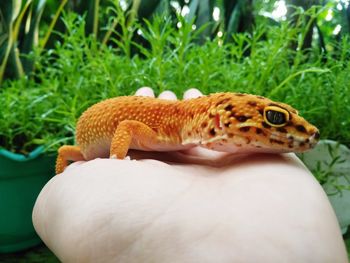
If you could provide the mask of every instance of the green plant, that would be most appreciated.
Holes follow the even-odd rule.
[[[299,109],[302,115],[317,125],[321,130],[322,137],[337,140],[349,145],[350,120],[342,116],[350,116],[348,79],[350,68],[347,62],[349,46],[348,41],[343,41],[340,49],[344,52],[339,59],[334,59],[331,53],[325,63],[317,56],[300,55],[303,62],[290,67],[291,58],[295,58],[296,51],[289,49],[288,40],[298,39],[299,33],[304,28],[290,28],[287,21],[278,26],[261,26],[256,28],[253,34],[243,33],[234,35],[233,43],[223,43],[219,36],[198,46],[194,42],[199,31],[192,29],[193,22],[178,18],[182,24],[181,28],[174,27],[168,18],[159,16],[142,24],[136,21],[132,23],[128,32],[139,32],[147,45],[142,47],[127,35],[112,35],[117,44],[115,48],[100,42],[93,36],[86,36],[84,18],[73,13],[67,13],[64,20],[67,32],[62,35],[63,41],[57,44],[55,48],[47,51],[37,50],[34,79],[28,80],[9,81],[1,92],[0,103],[4,108],[0,124],[0,137],[1,145],[16,152],[20,151],[27,152],[38,144],[45,144],[50,151],[54,151],[61,143],[73,143],[75,123],[80,115],[89,105],[106,98],[121,95],[131,95],[139,86],[151,86],[158,92],[169,89],[181,95],[184,90],[190,87],[198,87],[205,93],[221,91],[235,91],[259,94],[289,103]],[[247,48],[251,49],[249,57],[245,55]],[[16,111],[12,111],[13,105],[17,105]],[[136,55],[130,54],[132,49]]]
[[[34,62],[31,54],[34,48],[38,46],[39,42],[39,26],[42,14],[45,6],[46,0],[27,0],[23,2],[22,0],[10,0],[2,3],[0,7],[0,31],[1,35],[0,40],[0,86],[5,78],[22,78],[32,72]],[[53,27],[62,8],[59,8],[55,15],[53,22],[46,34],[42,46],[44,46],[52,31]],[[64,0],[61,5],[62,7],[68,0]]]
[[[252,33],[241,33],[232,35],[232,42],[223,42],[224,36],[218,36],[199,45],[195,43],[205,27],[193,29],[194,20],[188,20],[179,14],[175,23],[167,16],[156,16],[149,20],[141,21],[135,18],[130,22],[130,16],[117,5],[112,9],[106,11],[114,15],[101,38],[106,40],[101,42],[93,35],[86,35],[85,18],[69,11],[64,17],[65,33],[59,33],[62,39],[53,49],[45,50],[35,47],[32,56],[35,62],[35,71],[29,80],[8,81],[4,83],[0,98],[0,102],[4,110],[0,112],[2,116],[0,123],[0,141],[2,146],[16,152],[27,152],[37,145],[44,144],[50,151],[54,151],[61,143],[73,143],[75,123],[82,111],[95,102],[108,97],[132,94],[139,86],[152,86],[158,92],[168,89],[173,90],[179,95],[188,87],[198,87],[205,93],[220,91],[236,91],[260,94],[292,104],[307,118],[321,128],[322,137],[338,140],[349,146],[350,130],[350,119],[341,117],[350,115],[348,79],[350,68],[347,62],[349,55],[349,46],[346,36],[336,49],[327,55],[326,61],[318,55],[317,49],[307,53],[291,49],[289,43],[301,40],[300,35],[305,30],[301,22],[298,27],[291,27],[289,21],[282,22],[278,25],[270,25],[268,20],[256,27]],[[14,104],[18,105],[16,111],[12,110]],[[138,38],[133,37],[137,31]]]

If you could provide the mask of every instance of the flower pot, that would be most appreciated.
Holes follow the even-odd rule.
[[[55,155],[43,155],[43,147],[39,147],[26,156],[19,154],[15,154],[6,150],[0,149],[0,253],[5,253],[19,251],[39,244],[41,241],[37,235],[32,224],[32,210],[36,199],[41,189],[54,174],[54,165]]]

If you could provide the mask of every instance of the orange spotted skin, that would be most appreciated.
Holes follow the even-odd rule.
[[[314,147],[320,137],[317,128],[298,115],[297,111],[288,105],[259,96],[239,93],[216,93],[210,95],[183,101],[173,101],[147,97],[135,96],[127,96],[108,99],[92,106],[84,112],[77,123],[76,132],[76,138],[77,146],[63,146],[59,149],[59,153],[56,165],[56,173],[62,172],[67,165],[67,160],[89,160],[100,157],[107,157],[124,159],[129,149],[136,149],[148,151],[173,151],[191,148],[197,145],[218,151],[231,152],[270,152],[274,153],[287,152],[302,152]]]

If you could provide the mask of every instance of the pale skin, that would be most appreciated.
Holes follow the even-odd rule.
[[[98,159],[87,162],[77,162],[71,165],[61,174],[53,178],[41,192],[33,211],[33,221],[38,234],[62,262],[271,262],[347,262],[347,256],[335,215],[322,188],[294,154],[269,154],[235,155],[196,148],[184,153],[129,152],[131,160]],[[183,95],[186,98],[201,96],[198,90],[191,89]],[[148,88],[138,90],[137,95],[154,96],[153,91]],[[171,99],[177,99],[172,92],[163,92],[160,97]]]

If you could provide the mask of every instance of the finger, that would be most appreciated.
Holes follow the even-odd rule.
[[[65,171],[73,170],[75,169],[86,162],[87,161],[77,161],[72,163],[66,167]]]
[[[177,98],[174,92],[173,92],[166,90],[167,91],[163,91],[159,96],[159,98],[163,99],[172,100],[177,100]]]
[[[187,92],[186,90],[183,96],[184,99],[189,99],[196,98],[202,96],[203,96],[202,92],[195,88],[190,88],[192,89],[188,89]]]
[[[138,89],[135,94],[137,96],[155,97],[153,89],[149,87],[142,87]]]

